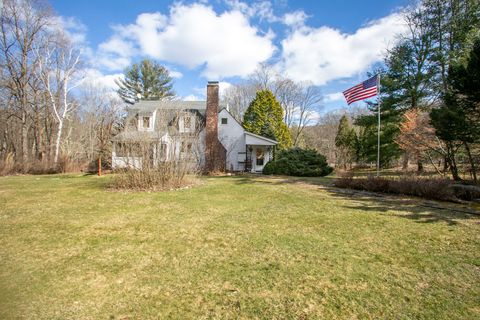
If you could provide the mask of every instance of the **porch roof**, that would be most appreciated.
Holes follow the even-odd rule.
[[[276,145],[279,143],[276,141],[262,136],[249,132],[245,131],[245,141],[246,145],[265,145],[269,146]]]

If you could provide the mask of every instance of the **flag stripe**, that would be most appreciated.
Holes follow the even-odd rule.
[[[345,98],[348,104],[350,104],[357,101],[366,99],[374,96],[378,94],[378,76],[376,75],[363,82],[348,89],[343,92]]]
[[[372,93],[368,95],[358,97],[349,101],[351,102],[347,104],[350,104],[354,102],[366,99],[377,95],[377,92],[373,93]]]

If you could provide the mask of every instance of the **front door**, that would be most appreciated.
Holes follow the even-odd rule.
[[[255,167],[255,171],[262,171],[265,163],[265,152],[263,147],[257,147],[256,150]]]

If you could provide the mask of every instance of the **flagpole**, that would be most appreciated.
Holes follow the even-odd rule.
[[[380,173],[380,131],[381,119],[380,114],[381,106],[380,87],[380,72],[378,75],[378,85],[377,83],[378,89],[378,98],[379,96],[378,103],[378,119],[377,138],[377,177],[379,177]]]

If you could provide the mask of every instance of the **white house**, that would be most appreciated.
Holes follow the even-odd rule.
[[[277,141],[245,131],[242,125],[229,113],[228,108],[219,106],[219,91],[218,82],[209,82],[207,86],[207,101],[141,101],[129,107],[125,130],[113,139],[112,168],[132,167],[141,168],[145,160],[155,164],[165,161],[179,160],[190,163],[207,171],[217,170],[261,172],[266,163],[271,160]],[[146,147],[148,152],[139,152],[138,148],[145,151]]]

